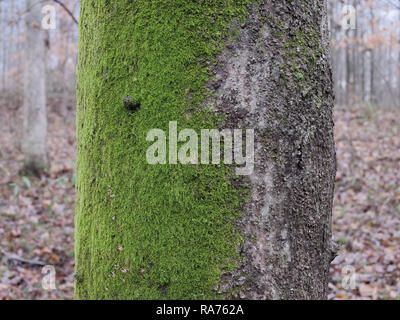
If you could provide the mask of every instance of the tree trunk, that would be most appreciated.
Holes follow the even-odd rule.
[[[335,251],[331,238],[331,217],[335,170],[335,158],[332,114],[333,102],[326,6],[326,1],[251,1],[203,1],[200,5],[193,1],[139,1],[97,2],[82,0],[81,5],[78,80],[77,128],[78,144],[76,223],[76,299],[200,299],[216,298],[269,299],[326,299],[330,266]],[[248,176],[237,176],[232,165],[177,164],[147,164],[146,153],[150,143],[145,140],[150,129],[158,128],[168,133],[170,121],[176,121],[179,128],[255,129],[255,170]],[[123,101],[134,101],[135,108],[126,108]]]
[[[3,33],[2,34],[2,53],[1,55],[2,59],[1,63],[2,67],[2,83],[1,88],[4,92],[5,94],[7,88],[6,85],[7,66],[6,57],[7,41],[6,32],[5,32]],[[7,26],[6,22],[7,20],[7,7],[5,3],[4,6],[0,3],[2,27],[3,30],[6,30]]]
[[[398,74],[397,81],[397,87],[400,88],[400,31],[399,29],[398,38],[398,55],[397,68],[396,70],[398,71],[397,76]],[[400,90],[398,90],[398,107],[400,107]],[[400,22],[400,0],[398,1],[399,15],[399,24]]]
[[[375,53],[374,46],[372,46],[370,50],[370,101],[371,105],[376,103],[375,90]],[[371,5],[370,9],[370,13],[371,35],[374,36],[375,32],[375,20],[374,9]]]
[[[24,165],[23,172],[38,175],[48,167],[48,161],[46,143],[47,125],[45,76],[46,68],[46,51],[44,35],[44,30],[41,25],[42,15],[41,10],[42,6],[37,0],[27,0],[27,11],[25,20],[26,24],[26,36],[24,54],[24,106],[23,137],[22,146],[24,157]]]
[[[364,102],[366,101],[365,88],[365,51],[364,44],[362,44],[362,47],[360,52],[361,58],[361,71],[360,69],[361,74],[361,78],[360,82],[361,88],[361,101]],[[364,31],[362,31],[361,36],[362,41],[364,41]]]

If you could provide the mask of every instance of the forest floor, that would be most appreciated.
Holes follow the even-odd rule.
[[[330,299],[400,299],[400,109],[388,109],[366,106],[362,108],[336,108],[335,117],[335,128],[337,156],[337,170],[333,217],[333,230],[335,239],[341,246],[338,257],[334,260],[331,266]],[[355,280],[351,286],[351,278]]]
[[[341,246],[338,257],[332,262],[329,299],[400,299],[400,109],[366,108],[338,108],[335,113],[338,167],[334,205],[333,227],[335,239]],[[15,109],[6,101],[0,101],[0,295],[0,299],[72,299],[74,263],[73,240],[74,225],[73,221],[75,194],[75,123],[73,111],[63,118],[52,111],[49,116],[48,140],[49,154],[52,165],[48,176],[40,179],[19,176],[22,160],[20,144],[21,108]],[[42,290],[42,280],[49,270],[42,274],[42,264],[55,266],[56,276],[56,290]]]

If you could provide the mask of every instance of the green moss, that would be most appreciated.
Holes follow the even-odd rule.
[[[81,7],[78,83],[77,129],[78,145],[76,222],[76,299],[206,299],[218,297],[214,289],[222,273],[234,269],[239,258],[238,251],[242,236],[233,223],[239,216],[238,208],[242,197],[241,192],[232,186],[232,168],[224,166],[150,165],[146,163],[146,151],[149,145],[145,138],[150,129],[159,128],[167,132],[169,121],[178,121],[179,128],[215,128],[221,119],[210,111],[198,111],[207,94],[205,86],[210,76],[209,69],[227,37],[234,34],[231,30],[231,21],[245,18],[247,0],[161,1],[135,0],[102,1],[82,0]],[[132,112],[123,107],[124,97],[132,97],[141,105],[139,110]],[[187,117],[188,111],[195,112],[195,116]]]
[[[298,73],[296,75],[297,79],[302,80],[304,79],[304,75],[300,72],[296,72]]]
[[[323,58],[323,51],[317,31],[312,29],[301,30],[299,29],[292,34],[285,38],[283,32],[278,29],[275,32],[275,37],[283,42],[283,52],[286,63],[281,65],[281,69],[280,72],[281,76],[289,86],[294,88],[304,95],[308,94],[312,88],[316,86],[312,79],[311,75],[317,70],[317,61]]]

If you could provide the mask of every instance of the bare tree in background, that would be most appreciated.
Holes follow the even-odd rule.
[[[398,56],[398,62],[397,66],[398,76],[397,85],[399,89],[400,87],[400,32],[398,35],[398,43],[399,47]],[[400,0],[398,1],[399,7],[398,6],[399,13],[399,25],[400,23]],[[399,103],[398,104],[400,108],[400,89],[398,92],[398,99]]]
[[[22,148],[24,156],[24,165],[23,172],[31,174],[39,175],[47,168],[49,164],[46,145],[47,123],[46,106],[46,88],[45,84],[46,58],[45,31],[41,26],[41,18],[42,18],[40,1],[35,0],[27,0],[27,12],[25,17],[26,27],[26,35],[24,55],[24,111]]]

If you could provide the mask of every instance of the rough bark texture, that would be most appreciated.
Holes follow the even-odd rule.
[[[46,103],[45,73],[46,67],[46,51],[44,35],[44,30],[41,26],[42,15],[41,10],[42,6],[36,0],[27,0],[27,12],[25,16],[26,26],[26,36],[24,54],[24,106],[23,135],[22,148],[24,156],[24,166],[23,171],[37,175],[48,167],[48,161],[46,143],[47,126]]]
[[[227,298],[266,299],[326,299],[329,267],[335,249],[331,241],[331,216],[335,169],[335,159],[332,116],[333,100],[325,1],[206,1],[201,4],[176,1],[135,2],[123,1],[101,5],[88,0],[82,2],[79,74],[78,79],[78,154],[76,234],[76,298],[169,299]],[[223,166],[151,166],[145,163],[145,133],[152,128],[168,129],[168,121],[177,121],[184,128],[255,128],[255,172],[248,178],[233,177],[231,168]],[[132,95],[141,107],[133,113],[123,109],[123,99]]]
[[[329,265],[335,252],[335,244],[331,242],[331,217],[335,170],[335,158],[332,115],[333,99],[325,3],[321,1],[283,1],[263,3],[257,10],[253,9],[248,22],[241,26],[243,30],[237,42],[230,44],[220,59],[220,67],[216,71],[216,80],[210,86],[217,89],[216,108],[226,114],[228,127],[241,127],[255,128],[255,171],[250,178],[252,187],[251,200],[246,203],[240,225],[247,237],[242,253],[246,258],[235,273],[225,277],[221,290],[225,291],[239,286],[244,288],[240,293],[240,298],[253,299],[324,299],[327,293]]]

